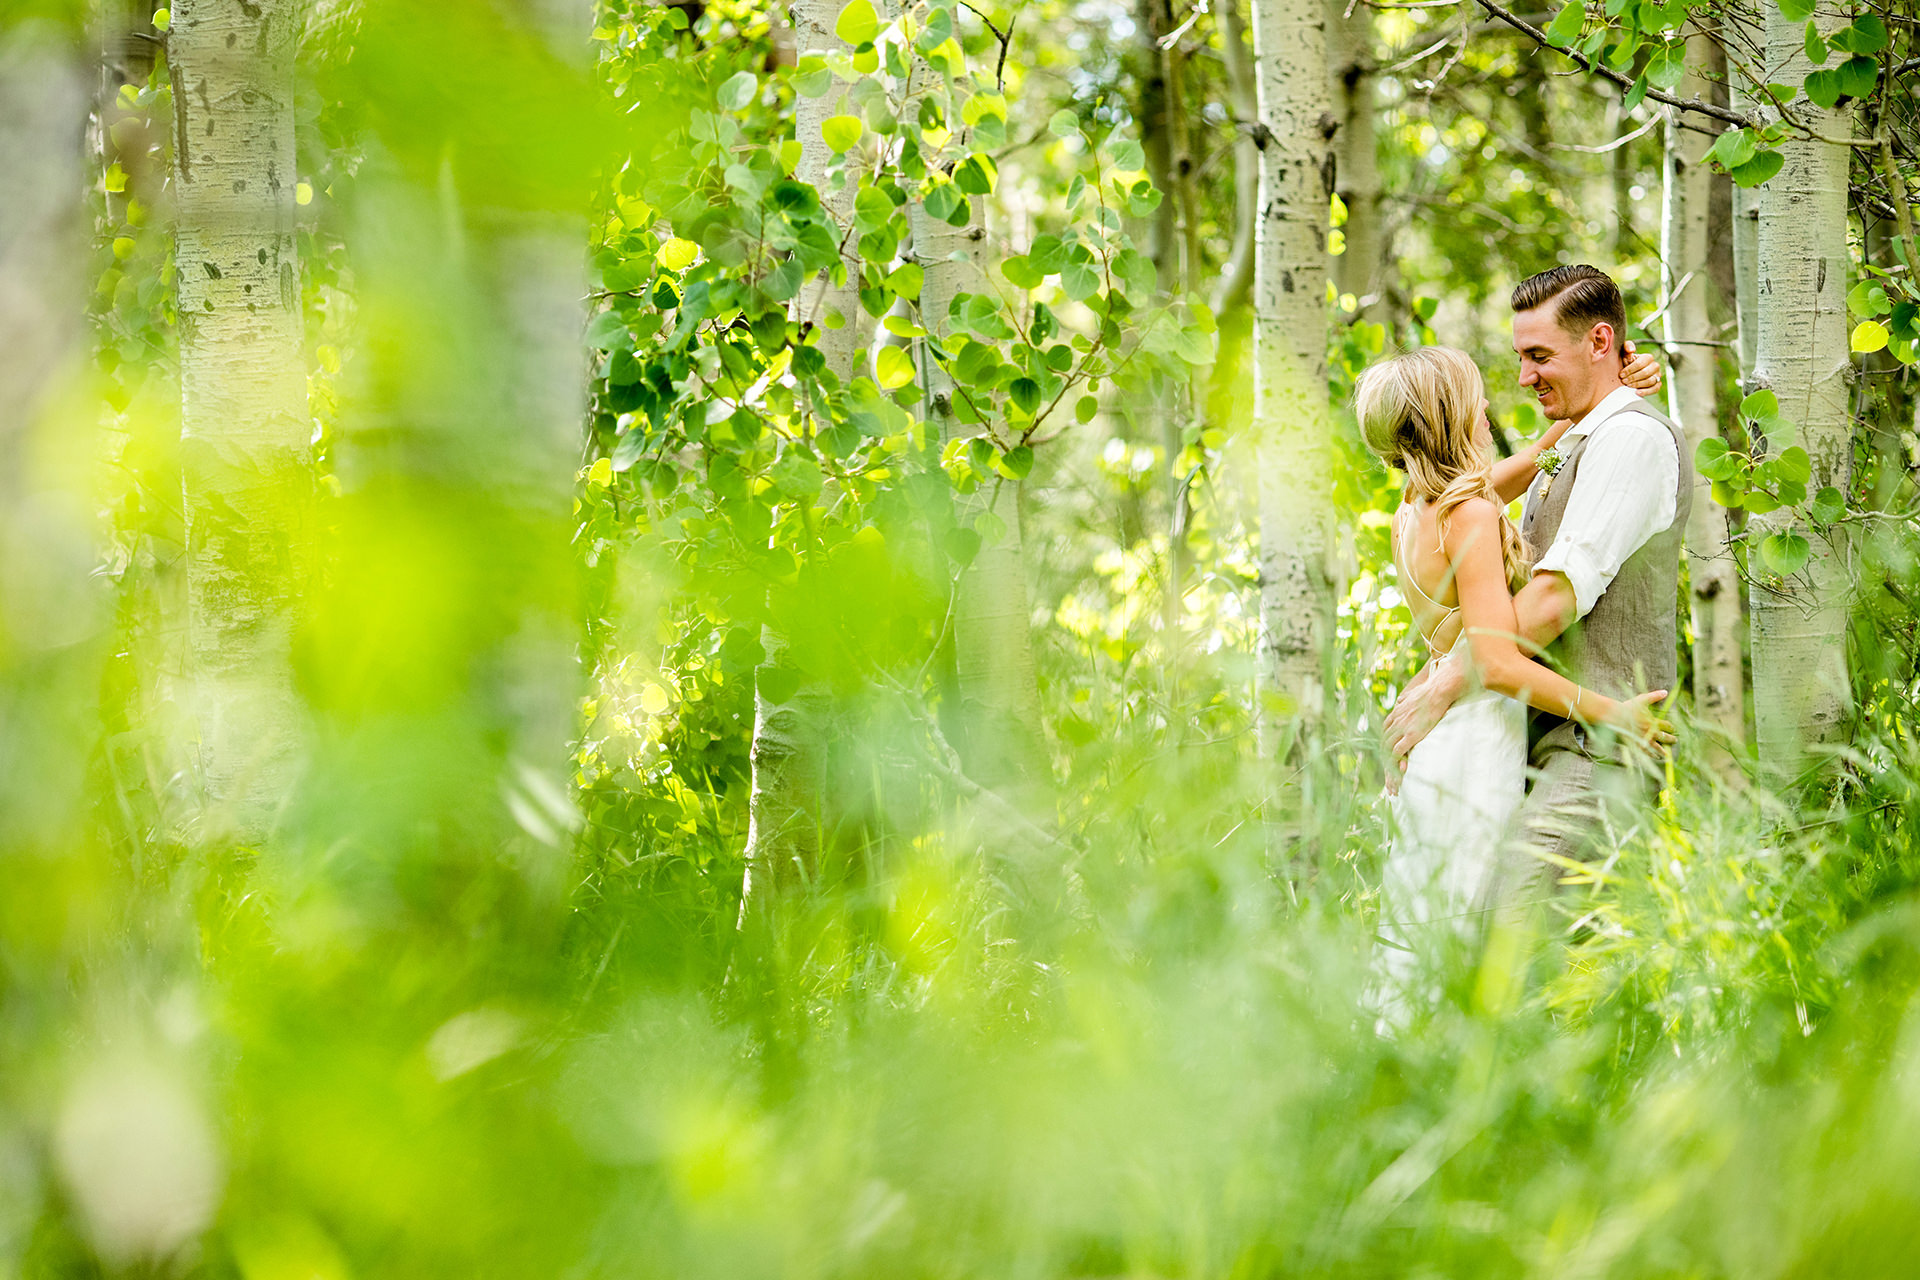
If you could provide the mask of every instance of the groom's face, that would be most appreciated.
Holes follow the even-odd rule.
[[[1599,331],[1608,327],[1600,324],[1581,337],[1570,334],[1558,324],[1556,304],[1552,301],[1540,307],[1515,313],[1513,323],[1514,348],[1520,359],[1519,385],[1533,391],[1545,416],[1551,420],[1582,416],[1592,407],[1598,368],[1596,354],[1611,346],[1611,333],[1603,339]]]

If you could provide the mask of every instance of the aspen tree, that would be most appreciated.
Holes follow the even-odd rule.
[[[299,7],[293,0],[183,0],[172,11],[169,53],[175,111],[176,275],[178,293],[189,655],[194,679],[199,765],[214,822],[248,843],[264,836],[292,781],[302,748],[303,710],[292,680],[290,649],[310,549],[312,486],[302,331],[301,281],[295,235],[294,59]]]
[[[827,695],[816,681],[803,677],[787,688],[789,642],[777,618],[762,628],[764,662],[755,683],[755,717],[750,752],[752,774],[743,904],[761,889],[805,880],[818,863],[821,790],[825,772]],[[854,377],[865,327],[858,295],[860,262],[848,236],[841,237],[845,277],[837,283],[825,272],[803,286],[792,307],[795,320],[814,327],[827,368],[843,385]],[[813,187],[839,227],[851,225],[860,167],[851,153],[836,172],[834,151],[822,133],[827,120],[850,111],[844,87],[836,77],[826,94],[795,98],[795,130],[801,153],[794,176]],[[841,5],[835,0],[795,0],[790,10],[799,55],[844,51],[847,47],[834,30]]]
[[[1715,331],[1708,318],[1708,294],[1712,287],[1708,259],[1709,219],[1713,177],[1705,159],[1712,137],[1683,127],[1678,109],[1668,107],[1666,119],[1662,251],[1666,355],[1672,371],[1668,389],[1671,414],[1684,430],[1690,448],[1719,435]],[[1728,509],[1711,500],[1711,481],[1698,474],[1686,538],[1691,598],[1694,705],[1698,720],[1736,744],[1744,738],[1744,692],[1739,575],[1728,545]],[[1709,85],[1696,69],[1679,86],[1681,96],[1706,96]],[[1689,43],[1689,64],[1698,69],[1708,59],[1707,37],[1695,36]]]
[[[1811,457],[1810,493],[1830,485],[1846,493],[1852,477],[1852,437],[1848,410],[1849,320],[1846,305],[1849,148],[1842,143],[1793,135],[1781,144],[1782,169],[1761,187],[1755,258],[1757,315],[1754,382],[1777,398],[1780,418],[1794,425],[1785,438],[1766,441],[1773,451],[1797,444]],[[1808,746],[1830,740],[1842,729],[1849,704],[1846,653],[1849,577],[1843,546],[1818,535],[1808,538],[1810,555],[1797,573],[1761,575],[1751,599],[1756,731],[1763,765],[1787,775],[1798,771]],[[1789,22],[1771,3],[1764,10],[1767,81],[1798,86],[1808,74],[1806,23]],[[1801,123],[1828,139],[1845,139],[1853,126],[1850,106],[1823,109],[1801,97],[1790,108]],[[1773,533],[1793,538],[1794,510],[1753,515],[1749,525],[1755,544]],[[1822,8],[1812,20],[1827,34],[1846,23],[1846,14]]]
[[[1386,249],[1383,231],[1383,194],[1376,153],[1372,8],[1349,0],[1327,0],[1328,68],[1332,109],[1339,128],[1334,139],[1336,151],[1336,190],[1345,208],[1344,247],[1335,262],[1336,283],[1343,294],[1351,294],[1362,303],[1379,290]]]
[[[1253,11],[1259,123],[1264,129],[1253,301],[1254,464],[1257,473],[1265,671],[1273,684],[1262,717],[1271,732],[1286,713],[1316,714],[1324,705],[1324,669],[1334,610],[1331,425],[1326,379],[1329,186],[1333,175],[1332,118],[1327,98],[1325,7],[1316,0],[1256,0]]]
[[[1031,798],[1049,775],[1032,644],[1020,482],[995,476],[968,500],[980,545],[975,557],[960,573],[953,608],[954,647],[963,724],[961,750],[970,776],[985,787]],[[909,206],[915,254],[925,273],[920,302],[923,323],[936,336],[944,335],[954,295],[986,288],[981,260],[986,238],[983,197],[974,198],[969,224],[958,228],[932,216],[920,201]],[[934,360],[922,358],[930,419],[945,440],[956,434],[952,380]]]

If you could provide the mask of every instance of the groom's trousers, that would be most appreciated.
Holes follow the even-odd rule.
[[[1517,836],[1504,847],[1498,861],[1490,906],[1501,916],[1532,912],[1552,898],[1561,881],[1585,864],[1606,860],[1621,847],[1650,812],[1659,782],[1643,760],[1602,754],[1583,726],[1567,725],[1568,733],[1553,733],[1534,746],[1530,761],[1531,786],[1521,809]]]

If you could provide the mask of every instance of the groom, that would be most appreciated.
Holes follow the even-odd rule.
[[[1692,468],[1679,427],[1620,381],[1625,312],[1619,288],[1607,274],[1585,264],[1553,268],[1524,280],[1512,293],[1514,348],[1520,359],[1519,384],[1533,391],[1548,419],[1574,421],[1557,446],[1560,466],[1537,477],[1526,496],[1521,531],[1536,557],[1533,576],[1514,601],[1522,643],[1541,648],[1543,659],[1583,686],[1619,699],[1675,685],[1678,568],[1693,486]],[[1487,905],[1510,911],[1547,896],[1563,865],[1604,843],[1618,846],[1612,823],[1650,808],[1656,785],[1644,765],[1583,724],[1534,712],[1529,729],[1531,780],[1522,815],[1524,843],[1503,853]],[[1449,657],[1402,697],[1387,720],[1387,736],[1400,763],[1466,689],[1468,675],[1458,657]]]

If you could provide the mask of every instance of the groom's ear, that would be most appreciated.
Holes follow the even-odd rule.
[[[1606,322],[1600,322],[1595,324],[1589,332],[1588,341],[1590,356],[1596,360],[1614,354],[1616,334],[1612,325]]]

